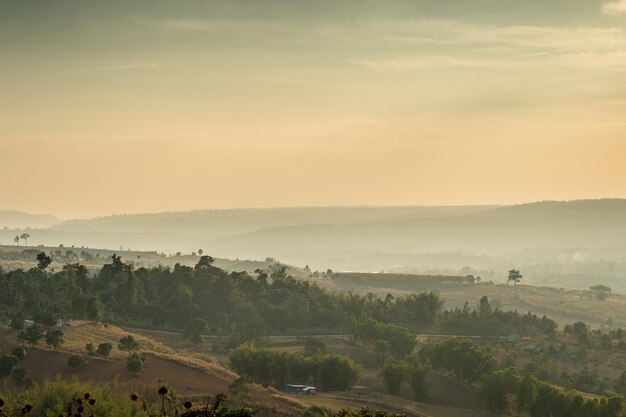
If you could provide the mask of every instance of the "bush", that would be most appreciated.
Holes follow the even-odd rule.
[[[96,351],[98,355],[107,358],[110,354],[111,351],[113,347],[112,344],[107,342],[108,343],[103,343],[99,344]]]
[[[18,387],[25,388],[29,388],[34,386],[34,382],[30,375],[30,371],[23,367],[19,366],[14,368],[11,377],[13,381]]]
[[[57,348],[63,343],[63,333],[62,331],[58,329],[53,329],[55,330],[50,330],[46,332],[45,337],[46,345],[51,346],[56,349]]]
[[[40,339],[44,337],[44,334],[41,328],[38,324],[34,324],[25,330],[21,332],[19,336],[23,339],[33,344],[37,343]]]
[[[20,361],[25,359],[26,357],[26,352],[24,348],[20,346],[18,347],[16,347],[11,350],[11,354],[19,359]]]
[[[68,365],[72,368],[78,370],[84,368],[87,364],[87,362],[85,358],[81,355],[74,355],[68,358]]]
[[[87,355],[92,356],[96,354],[96,352],[95,347],[93,343],[90,342],[85,345],[85,349],[87,353]]]
[[[10,375],[19,362],[19,360],[16,356],[12,355],[8,355],[4,354],[0,359],[0,378],[6,377]]]
[[[143,371],[145,359],[140,356],[139,354],[135,353],[134,353],[128,358],[127,363],[127,367],[131,372],[136,373],[140,372],[142,369]]]

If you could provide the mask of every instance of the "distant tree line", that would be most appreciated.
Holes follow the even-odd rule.
[[[482,303],[478,312],[470,309],[443,311],[443,299],[435,292],[413,293],[402,297],[365,295],[327,291],[307,281],[295,279],[287,275],[285,266],[277,264],[267,271],[257,270],[254,275],[243,272],[227,272],[214,266],[212,257],[203,255],[194,268],[177,264],[173,267],[135,268],[116,255],[94,275],[90,275],[86,267],[78,263],[68,263],[59,271],[48,271],[52,257],[40,251],[36,256],[38,266],[29,270],[16,269],[5,273],[0,267],[0,311],[11,317],[18,315],[52,323],[58,318],[86,319],[147,327],[166,327],[186,330],[186,334],[196,342],[200,342],[202,333],[233,335],[241,340],[253,340],[266,334],[348,332],[367,342],[388,338],[375,333],[398,335],[402,331],[385,325],[399,325],[413,332],[442,331],[452,333],[472,332],[505,335],[515,332],[522,335],[545,334],[555,330],[556,324],[549,319],[512,312],[491,311],[491,307]],[[395,341],[393,349],[403,349]]]

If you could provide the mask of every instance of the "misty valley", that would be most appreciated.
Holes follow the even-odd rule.
[[[77,394],[83,392],[101,400],[89,406],[89,413],[113,415],[165,415],[173,412],[186,415],[395,416],[621,416],[626,384],[626,298],[621,289],[624,267],[622,247],[626,203],[622,200],[588,201],[507,207],[286,209],[126,216],[51,223],[44,228],[6,227],[2,236],[14,237],[13,244],[0,245],[0,336],[3,414],[31,405],[34,411],[88,408]],[[291,241],[284,233],[264,238],[268,246],[281,245],[279,253],[328,241],[338,256],[325,268],[313,249],[311,264],[290,264],[269,256],[254,260],[209,255],[207,249],[173,252],[98,248],[65,244],[49,245],[51,239],[70,238],[77,243],[88,229],[94,242],[111,238],[127,243],[149,229],[161,234],[178,222],[181,234],[198,245],[203,235],[227,233],[227,217],[251,230],[272,221],[301,232],[300,242]],[[312,236],[306,216],[343,231],[357,229],[359,238],[338,242],[322,225]],[[480,251],[500,240],[513,239],[505,251],[473,254],[463,245],[471,230]],[[427,247],[424,237],[433,242],[432,251],[395,256],[386,248],[394,238],[406,249],[412,244]],[[358,262],[348,246],[362,249],[362,271],[336,269],[343,262]],[[407,225],[429,231],[408,236]],[[520,247],[534,240],[554,246]],[[383,270],[401,256],[405,265]],[[603,246],[585,245],[585,227],[591,235],[588,240]],[[526,220],[525,231],[515,224],[522,215]],[[222,224],[220,232],[210,231],[215,224]],[[58,234],[65,228],[75,234]]]

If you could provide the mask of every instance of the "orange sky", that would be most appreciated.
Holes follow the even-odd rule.
[[[108,2],[89,7],[73,0],[44,5],[9,4],[0,13],[0,174],[2,179],[0,209],[15,209],[69,218],[132,212],[256,206],[514,203],[547,199],[626,197],[626,1],[551,2],[551,7],[500,12],[493,0],[476,1],[473,10],[460,1],[440,10],[431,2],[389,2],[387,8],[362,2],[324,3],[316,10],[288,2],[230,3],[181,2],[176,9],[167,2],[145,3]]]

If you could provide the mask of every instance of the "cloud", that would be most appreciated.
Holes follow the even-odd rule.
[[[618,0],[614,1],[608,2],[602,5],[602,13],[606,15],[618,15],[626,13],[626,0]]]

